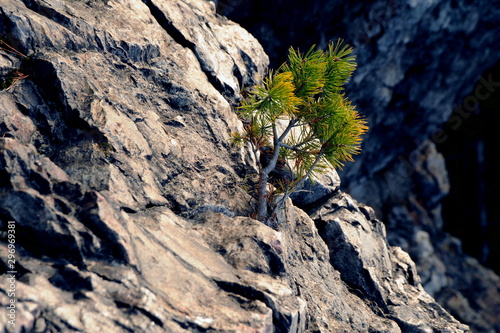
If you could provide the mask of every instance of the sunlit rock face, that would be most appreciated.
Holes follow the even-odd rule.
[[[424,289],[414,262],[404,250],[387,242],[386,228],[373,209],[339,190],[339,177],[334,171],[307,188],[304,195],[293,197],[297,207],[289,200],[286,210],[280,212],[274,229],[252,219],[257,169],[248,148],[231,147],[229,134],[243,129],[235,111],[244,91],[266,73],[268,58],[258,41],[242,27],[215,13],[214,3],[201,0],[151,1],[35,1],[0,0],[0,34],[4,43],[0,52],[0,173],[0,211],[2,238],[14,221],[16,233],[16,330],[47,332],[366,332],[468,332],[469,328],[454,318]],[[445,179],[433,180],[440,172],[440,157],[429,143],[419,156],[418,172],[425,174],[436,189],[429,192],[435,202],[447,185]],[[6,305],[11,303],[7,279],[2,279],[0,324],[10,330]],[[10,272],[7,241],[0,242],[1,273]],[[421,241],[423,251],[459,252],[459,244],[440,249]],[[395,84],[402,74],[397,67],[384,79],[388,85]],[[452,303],[459,310],[467,299],[452,289],[463,303]]]

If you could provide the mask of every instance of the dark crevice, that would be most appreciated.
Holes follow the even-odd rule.
[[[215,282],[219,288],[229,293],[232,293],[243,297],[249,300],[258,300],[264,303],[267,307],[271,309],[273,313],[273,323],[275,332],[289,332],[290,324],[290,318],[282,314],[279,310],[273,299],[267,295],[265,293],[250,286],[244,285],[238,283],[219,280],[215,280]]]
[[[331,193],[312,203],[306,206],[302,207],[294,202],[294,204],[305,211],[310,216],[314,215],[318,211],[325,208],[328,209],[329,213],[331,214],[335,213],[341,209],[348,209],[343,202],[336,200],[329,200],[335,198],[341,199],[343,193],[338,189],[337,189]],[[321,220],[315,220],[315,222],[319,222]]]
[[[398,318],[397,315],[387,315],[386,318],[393,321],[397,324],[401,331],[401,332],[414,333],[420,333],[425,332],[416,325],[413,325]]]
[[[151,203],[148,203],[144,206],[137,209],[125,206],[120,207],[123,211],[129,214],[136,214],[138,213],[147,211],[148,209],[165,207],[170,208],[172,208],[170,204],[168,203],[155,203],[149,202]]]
[[[117,326],[122,328],[124,330],[128,332],[134,333],[135,331],[136,333],[135,329],[128,327],[123,323],[122,323],[117,320],[113,320],[113,321]]]
[[[47,6],[41,5],[38,1],[30,0],[22,0],[26,7],[35,12],[43,16],[56,23],[69,30],[70,26],[70,19],[54,9]]]
[[[251,57],[247,53],[242,50],[239,51],[240,55],[242,59],[243,60],[248,72],[255,73],[259,72],[258,71],[258,67],[257,66]],[[256,83],[252,78],[251,76],[243,76],[237,67],[233,70],[239,73],[238,79],[240,83],[240,87],[248,87],[253,85]]]
[[[129,207],[127,207],[124,206],[120,208],[125,212],[129,214],[134,214],[138,213],[138,211]]]
[[[176,322],[181,328],[190,332],[202,332],[213,331],[206,328],[204,328],[197,324],[191,321],[189,321],[188,322],[187,317],[185,321],[180,320],[176,318],[172,318],[174,322]]]
[[[258,239],[254,239],[258,245],[263,251],[267,259],[272,274],[278,276],[286,276],[286,268],[284,263],[274,249],[268,244]]]
[[[30,78],[36,92],[37,103],[41,106],[30,111],[30,116],[41,135],[34,140],[37,151],[49,158],[57,165],[67,172],[71,177],[92,189],[99,190],[106,189],[107,184],[104,174],[94,177],[85,172],[97,165],[100,169],[109,159],[114,149],[103,132],[98,128],[90,124],[82,118],[82,109],[89,106],[71,106],[69,99],[71,95],[64,90],[62,80],[56,66],[48,60],[35,57],[31,62],[31,69]],[[96,143],[98,149],[88,149]],[[68,151],[73,152],[68,155]]]
[[[64,267],[55,273],[49,280],[51,284],[60,289],[71,292],[81,292],[82,290],[89,291],[93,290],[91,279],[88,277],[83,277],[78,270],[76,270],[68,266],[69,267]]]
[[[385,313],[389,311],[386,303],[380,291],[369,272],[364,266],[361,259],[357,257],[356,250],[351,243],[346,240],[342,231],[338,228],[334,231],[335,226],[335,222],[331,222],[320,219],[314,220],[319,235],[328,248],[330,256],[329,262],[332,267],[340,273],[342,281],[346,284],[351,293],[357,296],[363,300],[369,300],[378,306],[379,309]],[[356,258],[350,262],[346,264],[346,258]],[[347,208],[343,206],[339,208]]]
[[[214,280],[218,286],[218,287],[227,292],[242,296],[246,299],[251,300],[258,300],[262,302],[267,306],[273,310],[273,323],[275,327],[277,332],[285,332],[287,328],[283,327],[279,327],[284,325],[280,320],[280,314],[275,311],[275,307],[273,303],[268,296],[264,293],[250,286],[243,285],[238,283],[231,282],[218,280]]]
[[[137,310],[147,317],[157,325],[163,328],[164,326],[162,320],[150,312],[142,308],[137,308]]]
[[[322,219],[320,218],[314,220],[314,223],[322,240],[325,241],[324,237],[328,223]]]
[[[64,142],[67,137],[72,137],[74,143],[77,139],[82,140],[91,140],[97,143],[106,144],[107,140],[104,134],[97,128],[90,125],[79,116],[78,110],[74,110],[68,105],[62,83],[58,75],[57,70],[51,62],[41,59],[34,59],[32,66],[33,70],[32,80],[40,91],[40,95],[44,97],[44,100],[51,109],[54,114],[58,114],[62,122],[60,132],[52,133],[59,141]],[[79,130],[78,133],[66,133],[64,132]]]
[[[81,203],[85,209],[81,209],[77,214],[78,219],[84,223],[87,228],[97,237],[102,240],[101,245],[102,249],[99,254],[88,251],[87,255],[103,259],[110,258],[120,263],[129,263],[130,259],[126,250],[120,242],[121,237],[102,220],[99,214],[98,198],[96,192],[87,192],[84,197]]]
[[[266,295],[262,292],[250,286],[243,285],[238,283],[219,280],[214,280],[218,287],[227,292],[236,294],[242,296],[247,299],[254,300],[259,300],[265,303],[267,299]]]
[[[498,194],[500,189],[500,179],[498,172],[500,165],[498,146],[500,139],[500,133],[497,129],[500,121],[500,90],[497,85],[500,80],[500,62],[494,67],[483,74],[475,87],[474,92],[464,98],[463,103],[457,107],[443,128],[443,142],[437,144],[437,148],[445,158],[448,175],[450,182],[450,191],[443,204],[444,229],[462,240],[464,252],[476,258],[484,265],[500,273],[500,246],[498,240],[500,236],[500,198]]]
[[[152,15],[161,27],[180,45],[192,51],[199,63],[202,70],[206,75],[208,80],[226,99],[231,100],[235,92],[232,88],[221,82],[216,76],[212,69],[209,68],[198,52],[196,44],[188,40],[177,28],[165,14],[163,11],[150,0],[142,0],[148,7]]]
[[[149,209],[153,208],[160,207],[168,206],[168,204],[163,204],[153,203],[149,202],[151,203],[146,204],[145,209]]]
[[[300,208],[305,211],[308,215],[312,215],[312,214],[316,209],[320,209],[326,202],[341,192],[338,188],[330,193],[327,194],[321,197],[314,201],[310,202],[308,202],[304,204],[300,202],[300,193],[295,194],[297,195],[292,194],[291,197],[293,204],[299,208]]]
[[[171,210],[173,212],[176,214],[180,214],[190,209],[190,207],[186,204],[179,202],[174,195],[170,194],[166,194],[166,199],[168,200],[168,204],[167,205]]]
[[[100,278],[106,281],[112,282],[120,284],[124,283],[123,282],[123,280],[117,278],[115,279],[104,273],[102,273],[97,270],[92,268],[92,266],[90,266],[89,268],[88,266],[88,271],[96,275]]]
[[[15,247],[23,248],[28,252],[26,256],[30,255],[36,258],[43,258],[44,256],[55,259],[66,259],[77,267],[81,267],[83,260],[82,254],[73,236],[66,232],[68,230],[56,231],[52,225],[57,224],[62,226],[66,226],[66,221],[63,221],[63,217],[52,213],[41,198],[33,197],[26,192],[10,191],[0,197],[0,206],[4,208],[0,213],[2,217],[11,217],[16,223],[16,238],[18,241]],[[35,222],[28,216],[43,216],[40,221]],[[18,214],[22,208],[24,214]],[[52,240],[47,243],[47,239]]]

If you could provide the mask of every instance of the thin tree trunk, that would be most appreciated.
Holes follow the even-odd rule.
[[[296,189],[300,189],[304,184],[306,180],[310,177],[313,171],[319,162],[321,158],[323,155],[323,147],[322,147],[315,160],[312,165],[304,176],[298,181],[296,185],[292,188],[287,189],[281,200],[276,205],[273,210],[271,215],[274,215],[277,211],[279,209],[284,205],[285,205],[286,201],[290,196],[292,192]]]
[[[264,221],[267,216],[267,184],[268,176],[269,176],[266,172],[265,174],[263,169],[260,170],[259,178],[259,182],[258,203],[258,209],[257,207],[258,219],[260,221]]]
[[[267,217],[267,203],[268,199],[267,190],[267,182],[269,178],[269,174],[275,169],[278,158],[279,158],[280,142],[275,125],[273,125],[273,135],[274,139],[273,146],[273,155],[267,166],[261,167],[259,174],[259,184],[258,203],[258,207],[257,211],[259,220],[264,221]]]

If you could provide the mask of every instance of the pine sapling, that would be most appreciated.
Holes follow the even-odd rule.
[[[258,84],[251,91],[240,107],[240,115],[245,125],[245,134],[233,134],[233,143],[250,142],[259,165],[259,176],[257,194],[257,215],[259,220],[265,222],[270,218],[268,208],[269,196],[267,183],[271,174],[275,169],[280,158],[288,162],[294,174],[293,180],[281,182],[282,197],[279,203],[274,204],[273,211],[281,207],[292,191],[303,186],[304,182],[316,173],[332,168],[341,168],[344,161],[353,161],[352,155],[360,153],[361,136],[367,131],[366,122],[358,113],[343,92],[345,84],[352,74],[356,66],[352,48],[344,44],[341,39],[334,43],[330,43],[326,51],[318,50],[313,46],[304,54],[297,50],[290,48],[287,62],[280,66],[276,71],[272,71]],[[270,153],[265,163],[259,156],[266,148]]]

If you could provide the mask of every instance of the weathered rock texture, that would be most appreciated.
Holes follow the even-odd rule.
[[[347,87],[347,94],[358,108],[369,119],[370,130],[363,143],[363,153],[341,174],[344,189],[358,200],[370,205],[386,223],[390,243],[400,246],[411,254],[416,263],[426,289],[459,318],[468,323],[478,332],[500,332],[500,278],[462,252],[459,241],[444,233],[441,212],[442,199],[450,189],[445,164],[441,154],[436,151],[435,145],[448,139],[442,128],[456,106],[459,113],[450,121],[454,129],[461,126],[478,105],[500,89],[500,81],[487,74],[479,81],[481,74],[500,60],[500,45],[497,40],[500,33],[500,1],[404,1],[398,0],[358,1],[322,0],[300,1],[271,0],[267,1],[222,0],[217,2],[219,10],[248,29],[261,41],[276,67],[282,62],[290,45],[307,49],[313,42],[324,48],[329,41],[341,37],[354,46],[357,57],[358,67]],[[449,305],[459,299],[463,306]],[[474,195],[462,192],[463,197]],[[478,81],[481,87],[475,90]],[[455,207],[459,210],[467,207]]]
[[[213,4],[201,0],[143,1],[0,0],[0,33],[6,41],[29,58],[0,50],[1,75],[4,82],[16,69],[29,77],[0,92],[0,215],[4,237],[8,221],[16,222],[16,328],[9,326],[7,312],[9,282],[2,276],[0,322],[4,331],[63,332],[466,332],[469,328],[455,320],[423,289],[413,261],[400,248],[387,245],[384,225],[376,218],[373,210],[335,189],[338,180],[334,176],[318,189],[319,196],[303,196],[301,206],[311,209],[309,215],[289,202],[275,230],[249,217],[254,203],[249,190],[257,171],[247,151],[230,147],[228,134],[243,127],[232,108],[240,98],[239,91],[263,74],[269,60],[256,40],[239,26],[215,14]],[[6,241],[0,243],[2,273],[9,271]]]

